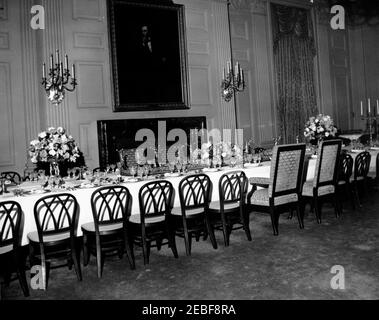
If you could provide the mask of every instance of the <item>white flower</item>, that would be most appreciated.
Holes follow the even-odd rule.
[[[45,131],[41,132],[38,136],[39,138],[44,139],[47,135]]]
[[[65,131],[62,127],[58,127],[57,130],[58,133],[60,134],[64,134],[65,132]]]
[[[56,151],[53,149],[52,148],[49,152],[49,153],[51,156],[55,156],[56,155]]]
[[[33,140],[29,143],[33,146],[36,146],[39,142],[39,140]]]
[[[37,162],[37,157],[33,156],[31,159],[32,164],[33,163],[37,163],[38,161]]]

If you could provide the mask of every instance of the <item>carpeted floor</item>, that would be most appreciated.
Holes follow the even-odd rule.
[[[305,220],[305,230],[299,230],[296,217],[291,220],[287,220],[287,215],[282,216],[280,222],[280,236],[273,237],[269,215],[252,213],[250,223],[253,240],[248,242],[243,231],[238,230],[231,234],[231,246],[224,248],[221,231],[215,234],[220,248],[214,250],[209,241],[193,242],[192,257],[186,257],[182,239],[177,238],[179,259],[175,259],[169,249],[165,247],[159,252],[152,250],[149,266],[144,268],[141,249],[136,250],[136,270],[130,271],[126,256],[121,261],[117,257],[106,259],[102,280],[97,278],[95,258],[91,257],[90,265],[83,268],[83,281],[78,283],[74,270],[70,271],[66,268],[53,269],[50,274],[49,286],[47,292],[31,290],[30,299],[141,299],[192,299],[196,300],[209,299],[379,299],[379,192],[369,196],[360,210],[352,211],[349,203],[345,204],[343,216],[337,220],[331,207],[326,205],[323,211],[323,225],[317,225],[314,214],[308,213]],[[332,290],[330,283],[333,276],[330,269],[335,265],[342,265],[345,271],[345,290]],[[4,291],[5,299],[24,299],[18,281],[14,281]]]

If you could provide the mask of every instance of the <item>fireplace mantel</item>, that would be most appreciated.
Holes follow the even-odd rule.
[[[136,148],[144,142],[134,140],[137,132],[137,131],[144,128],[152,130],[157,138],[156,141],[158,141],[158,121],[166,121],[166,135],[170,130],[178,128],[182,129],[186,132],[188,139],[190,136],[190,129],[196,129],[200,130],[202,128],[206,129],[206,117],[179,117],[177,118],[161,118],[139,119],[107,120],[101,120],[97,122],[99,150],[99,159],[100,167],[106,167],[107,164],[111,164],[120,161],[120,158],[118,150],[125,149],[127,150]],[[175,142],[167,142],[167,147],[168,147]]]

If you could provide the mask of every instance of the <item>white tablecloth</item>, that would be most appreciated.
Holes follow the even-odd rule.
[[[0,196],[0,201],[7,201],[11,200],[16,201],[20,204],[24,214],[25,220],[22,240],[22,244],[24,245],[28,244],[27,234],[32,231],[36,231],[36,227],[35,223],[33,210],[35,202],[40,198],[49,194],[30,195],[19,197],[15,197],[12,192],[4,195]],[[82,234],[80,226],[85,223],[92,222],[93,219],[90,200],[91,196],[95,189],[91,188],[89,189],[78,189],[74,191],[63,191],[65,192],[73,194],[77,199],[79,203],[79,222],[77,235],[81,236]],[[132,210],[132,214],[139,214],[138,192],[142,185],[143,185],[148,181],[141,181],[139,182],[131,183],[131,182],[121,184],[128,188],[133,198]],[[253,177],[270,177],[270,162],[264,162],[261,166],[257,167],[243,168],[248,178]],[[212,202],[219,200],[218,185],[219,179],[223,173],[239,169],[228,168],[217,172],[206,172],[209,176],[213,184]],[[175,197],[174,206],[179,207],[180,205],[178,191],[177,192],[179,183],[183,177],[172,177],[164,178],[172,183],[175,190]],[[307,180],[313,179],[316,160],[314,159],[310,159],[307,175]],[[375,158],[373,155],[371,163],[371,170],[375,172]]]

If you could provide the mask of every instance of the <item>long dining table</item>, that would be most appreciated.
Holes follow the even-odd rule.
[[[19,203],[24,213],[24,222],[22,238],[22,245],[27,245],[28,241],[27,234],[31,232],[36,231],[36,227],[34,215],[34,205],[39,198],[52,194],[50,193],[27,194],[22,196],[15,196],[13,192],[0,195],[0,202],[7,201],[15,201]],[[244,166],[244,168],[235,168],[225,167],[218,171],[211,171],[203,170],[209,176],[213,184],[212,201],[219,201],[218,184],[219,178],[225,173],[236,170],[243,170],[248,178],[253,177],[259,177],[270,178],[270,161],[254,166]],[[91,195],[97,187],[81,188],[69,191],[62,189],[58,189],[51,192],[62,192],[69,193],[75,196],[79,204],[79,221],[78,225],[77,236],[81,236],[82,232],[80,226],[89,222],[93,222],[93,218],[91,206]],[[138,193],[140,189],[145,183],[149,182],[149,179],[133,182],[124,182],[120,184],[129,189],[133,200],[132,205],[131,214],[140,214],[139,208]],[[175,194],[174,207],[180,207],[178,191],[179,184],[184,176],[168,176],[164,178],[171,182],[174,188]],[[316,161],[317,160],[313,158],[309,160],[307,175],[307,180],[312,180],[314,176]],[[376,162],[375,160],[377,151],[371,160],[370,171],[375,171]],[[30,182],[25,184],[21,184],[19,188],[30,187]],[[353,154],[354,158],[357,154]]]

